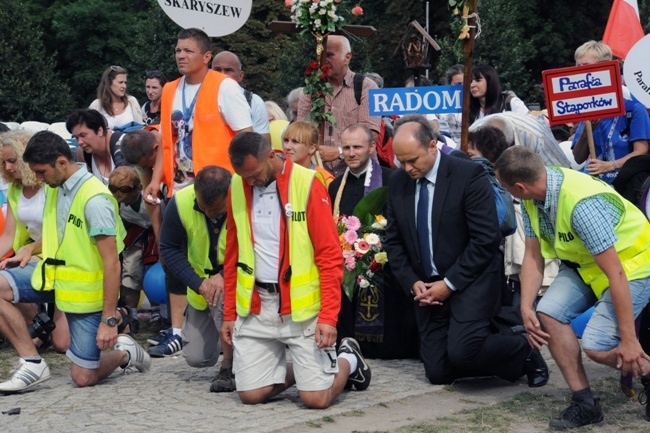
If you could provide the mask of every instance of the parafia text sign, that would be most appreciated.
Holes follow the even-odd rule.
[[[611,61],[582,66],[548,70],[542,73],[545,91],[549,122],[552,125],[625,115],[625,108],[622,92],[618,61]]]
[[[403,115],[410,114],[445,114],[462,112],[462,86],[430,86],[428,87],[386,88],[378,89],[369,89],[368,93],[369,103],[369,115],[374,116]]]
[[[235,32],[245,24],[251,12],[252,6],[252,0],[158,0],[159,4],[166,14],[177,24],[183,28],[199,28],[206,32],[210,37],[218,37],[227,35]]]

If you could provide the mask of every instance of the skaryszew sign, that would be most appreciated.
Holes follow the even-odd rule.
[[[209,36],[214,37],[224,36],[233,33],[243,26],[247,20],[251,12],[252,6],[252,0],[158,0],[159,4],[164,11],[175,23],[184,28],[196,27],[204,30]]]
[[[548,113],[549,123],[552,125],[626,115],[622,91],[618,61],[611,61],[582,66],[548,70],[542,72]]]

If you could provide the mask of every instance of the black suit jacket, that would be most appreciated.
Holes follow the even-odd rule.
[[[455,286],[456,292],[450,296],[451,313],[457,321],[466,321],[491,318],[497,311],[500,292],[500,261],[499,246],[501,238],[492,187],[482,167],[474,162],[452,157],[439,152],[440,163],[436,180],[432,210],[432,221],[434,261],[441,277],[446,278]],[[403,169],[394,172],[390,179],[387,217],[388,223],[385,245],[392,271],[404,290],[409,294],[414,282],[427,280],[421,263],[416,229],[415,200],[416,183]]]

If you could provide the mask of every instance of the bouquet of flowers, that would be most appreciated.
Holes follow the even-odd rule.
[[[357,285],[362,289],[375,286],[373,279],[374,275],[381,270],[388,261],[387,253],[383,250],[382,243],[386,226],[386,219],[381,215],[369,215],[363,225],[359,218],[355,216],[344,216],[339,218],[337,222],[337,228],[345,262],[343,286],[345,292],[349,299],[352,299],[354,291]]]
[[[304,93],[311,95],[311,110],[306,116],[306,120],[310,120],[316,124],[320,124],[324,122],[335,124],[336,120],[332,112],[323,110],[325,103],[325,95],[334,93],[332,85],[328,82],[327,78],[330,72],[330,68],[326,65],[322,65],[317,61],[311,61],[305,71],[305,82]]]
[[[363,14],[362,8],[358,5],[348,11],[339,5],[344,0],[285,0],[285,6],[291,7],[291,20],[296,23],[296,27],[302,27],[306,31],[310,31],[323,34],[337,31],[345,26],[345,15],[351,14],[358,16]]]

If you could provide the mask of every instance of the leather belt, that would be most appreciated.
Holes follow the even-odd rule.
[[[279,293],[280,289],[280,285],[277,283],[266,283],[255,281],[255,286],[259,288],[263,289],[269,292],[270,293]]]

